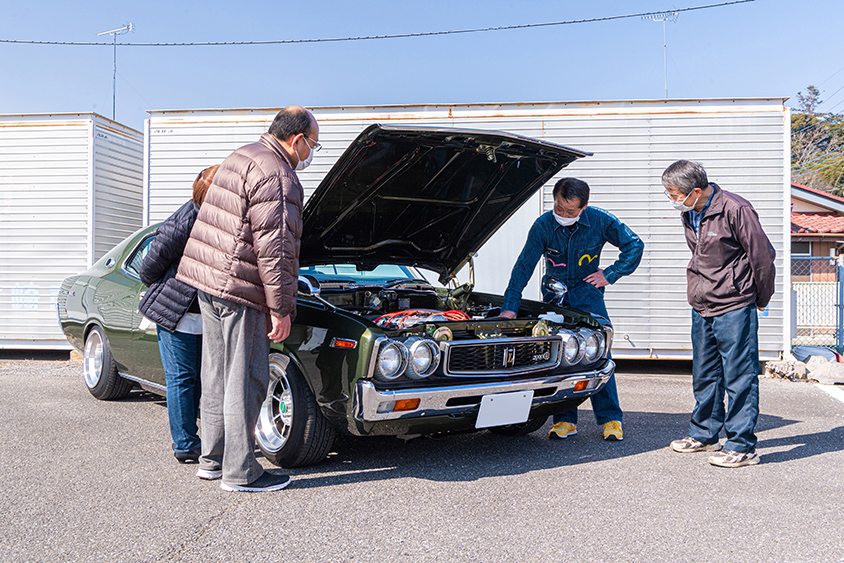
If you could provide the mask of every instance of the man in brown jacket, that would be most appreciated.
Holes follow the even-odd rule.
[[[709,182],[703,166],[682,159],[669,166],[661,176],[666,195],[679,211],[692,257],[687,267],[687,298],[692,307],[693,387],[696,404],[691,416],[689,435],[671,443],[672,450],[682,453],[706,451],[715,452],[709,459],[710,464],[723,467],[734,467],[757,464],[755,428],[759,412],[758,377],[758,310],[764,310],[774,293],[775,275],[775,250],[761,227],[757,213],[748,201]],[[728,438],[721,449],[719,434],[723,427]],[[725,390],[729,400],[727,410],[724,404]]]
[[[302,230],[303,189],[294,170],[305,169],[319,148],[319,127],[313,115],[302,107],[290,106],[281,110],[259,141],[234,151],[220,166],[197,217],[176,278],[197,288],[203,321],[202,394],[201,411],[202,450],[197,476],[204,479],[222,479],[223,490],[255,492],[277,490],[286,487],[291,478],[262,468],[254,454],[254,429],[268,389],[270,340],[278,342],[287,338],[296,309],[300,238]]]

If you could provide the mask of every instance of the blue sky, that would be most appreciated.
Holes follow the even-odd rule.
[[[611,21],[480,33],[350,42],[260,46],[163,47],[118,47],[116,120],[141,131],[147,110],[213,108],[346,105],[643,99],[664,98],[663,24],[636,17]],[[68,2],[63,0],[20,2],[1,0],[0,39],[90,42],[109,40],[96,34],[132,22],[136,30],[119,38],[121,42],[177,42],[303,39],[426,32],[585,19],[715,4],[721,0],[522,0],[518,1],[400,0],[293,2],[174,2],[170,0]],[[675,98],[750,97],[790,97],[789,106],[796,106],[796,94],[810,84],[819,86],[826,101],[820,110],[844,111],[844,38],[844,3],[840,0],[757,0],[747,3],[681,13],[678,21],[667,24],[669,97]],[[92,111],[112,117],[112,47],[0,44],[0,114]]]

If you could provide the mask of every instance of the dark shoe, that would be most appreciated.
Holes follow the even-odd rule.
[[[721,448],[720,443],[716,441],[715,443],[706,444],[695,439],[689,436],[682,438],[684,439],[672,441],[670,445],[671,449],[679,453],[690,453],[706,451],[719,451]]]
[[[263,475],[254,481],[246,485],[229,484],[223,481],[220,486],[223,490],[235,492],[263,492],[280,490],[285,488],[291,482],[291,478],[287,475],[276,474],[266,470]]]
[[[197,470],[196,477],[206,480],[214,480],[222,478],[222,469],[218,469],[210,470],[201,468]]]
[[[754,465],[759,463],[760,459],[755,449],[748,452],[739,452],[731,450],[723,450],[709,457],[709,463],[716,466],[732,468],[748,465]]]
[[[197,449],[186,452],[182,452],[174,451],[174,456],[179,462],[183,464],[188,463],[197,463],[201,453],[200,449]]]

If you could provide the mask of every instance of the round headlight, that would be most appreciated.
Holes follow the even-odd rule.
[[[408,351],[404,344],[395,341],[391,341],[387,344],[382,346],[378,354],[376,376],[383,380],[392,381],[399,377],[405,369],[407,365]]]
[[[592,363],[598,359],[600,350],[600,344],[598,338],[598,333],[593,332],[585,335],[584,350],[584,355],[585,359],[588,363]]]
[[[569,365],[573,365],[579,362],[583,357],[584,352],[583,347],[584,341],[582,335],[566,332],[561,334],[563,338],[563,352],[565,363]]]
[[[440,353],[439,348],[434,341],[425,339],[408,339],[409,351],[409,365],[405,375],[412,379],[419,379],[429,377],[436,369],[439,362]]]

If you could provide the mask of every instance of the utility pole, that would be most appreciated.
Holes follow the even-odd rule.
[[[117,70],[116,61],[116,39],[118,35],[122,35],[133,30],[133,23],[128,23],[128,24],[120,28],[98,33],[97,36],[110,35],[113,37],[113,105],[112,120],[116,120],[116,68]]]
[[[649,20],[663,23],[664,47],[664,66],[665,88],[665,98],[668,98],[667,67],[667,44],[666,27],[665,25],[666,21],[675,22],[679,16],[679,11],[670,11],[668,12],[661,12],[642,17],[643,20]]]

